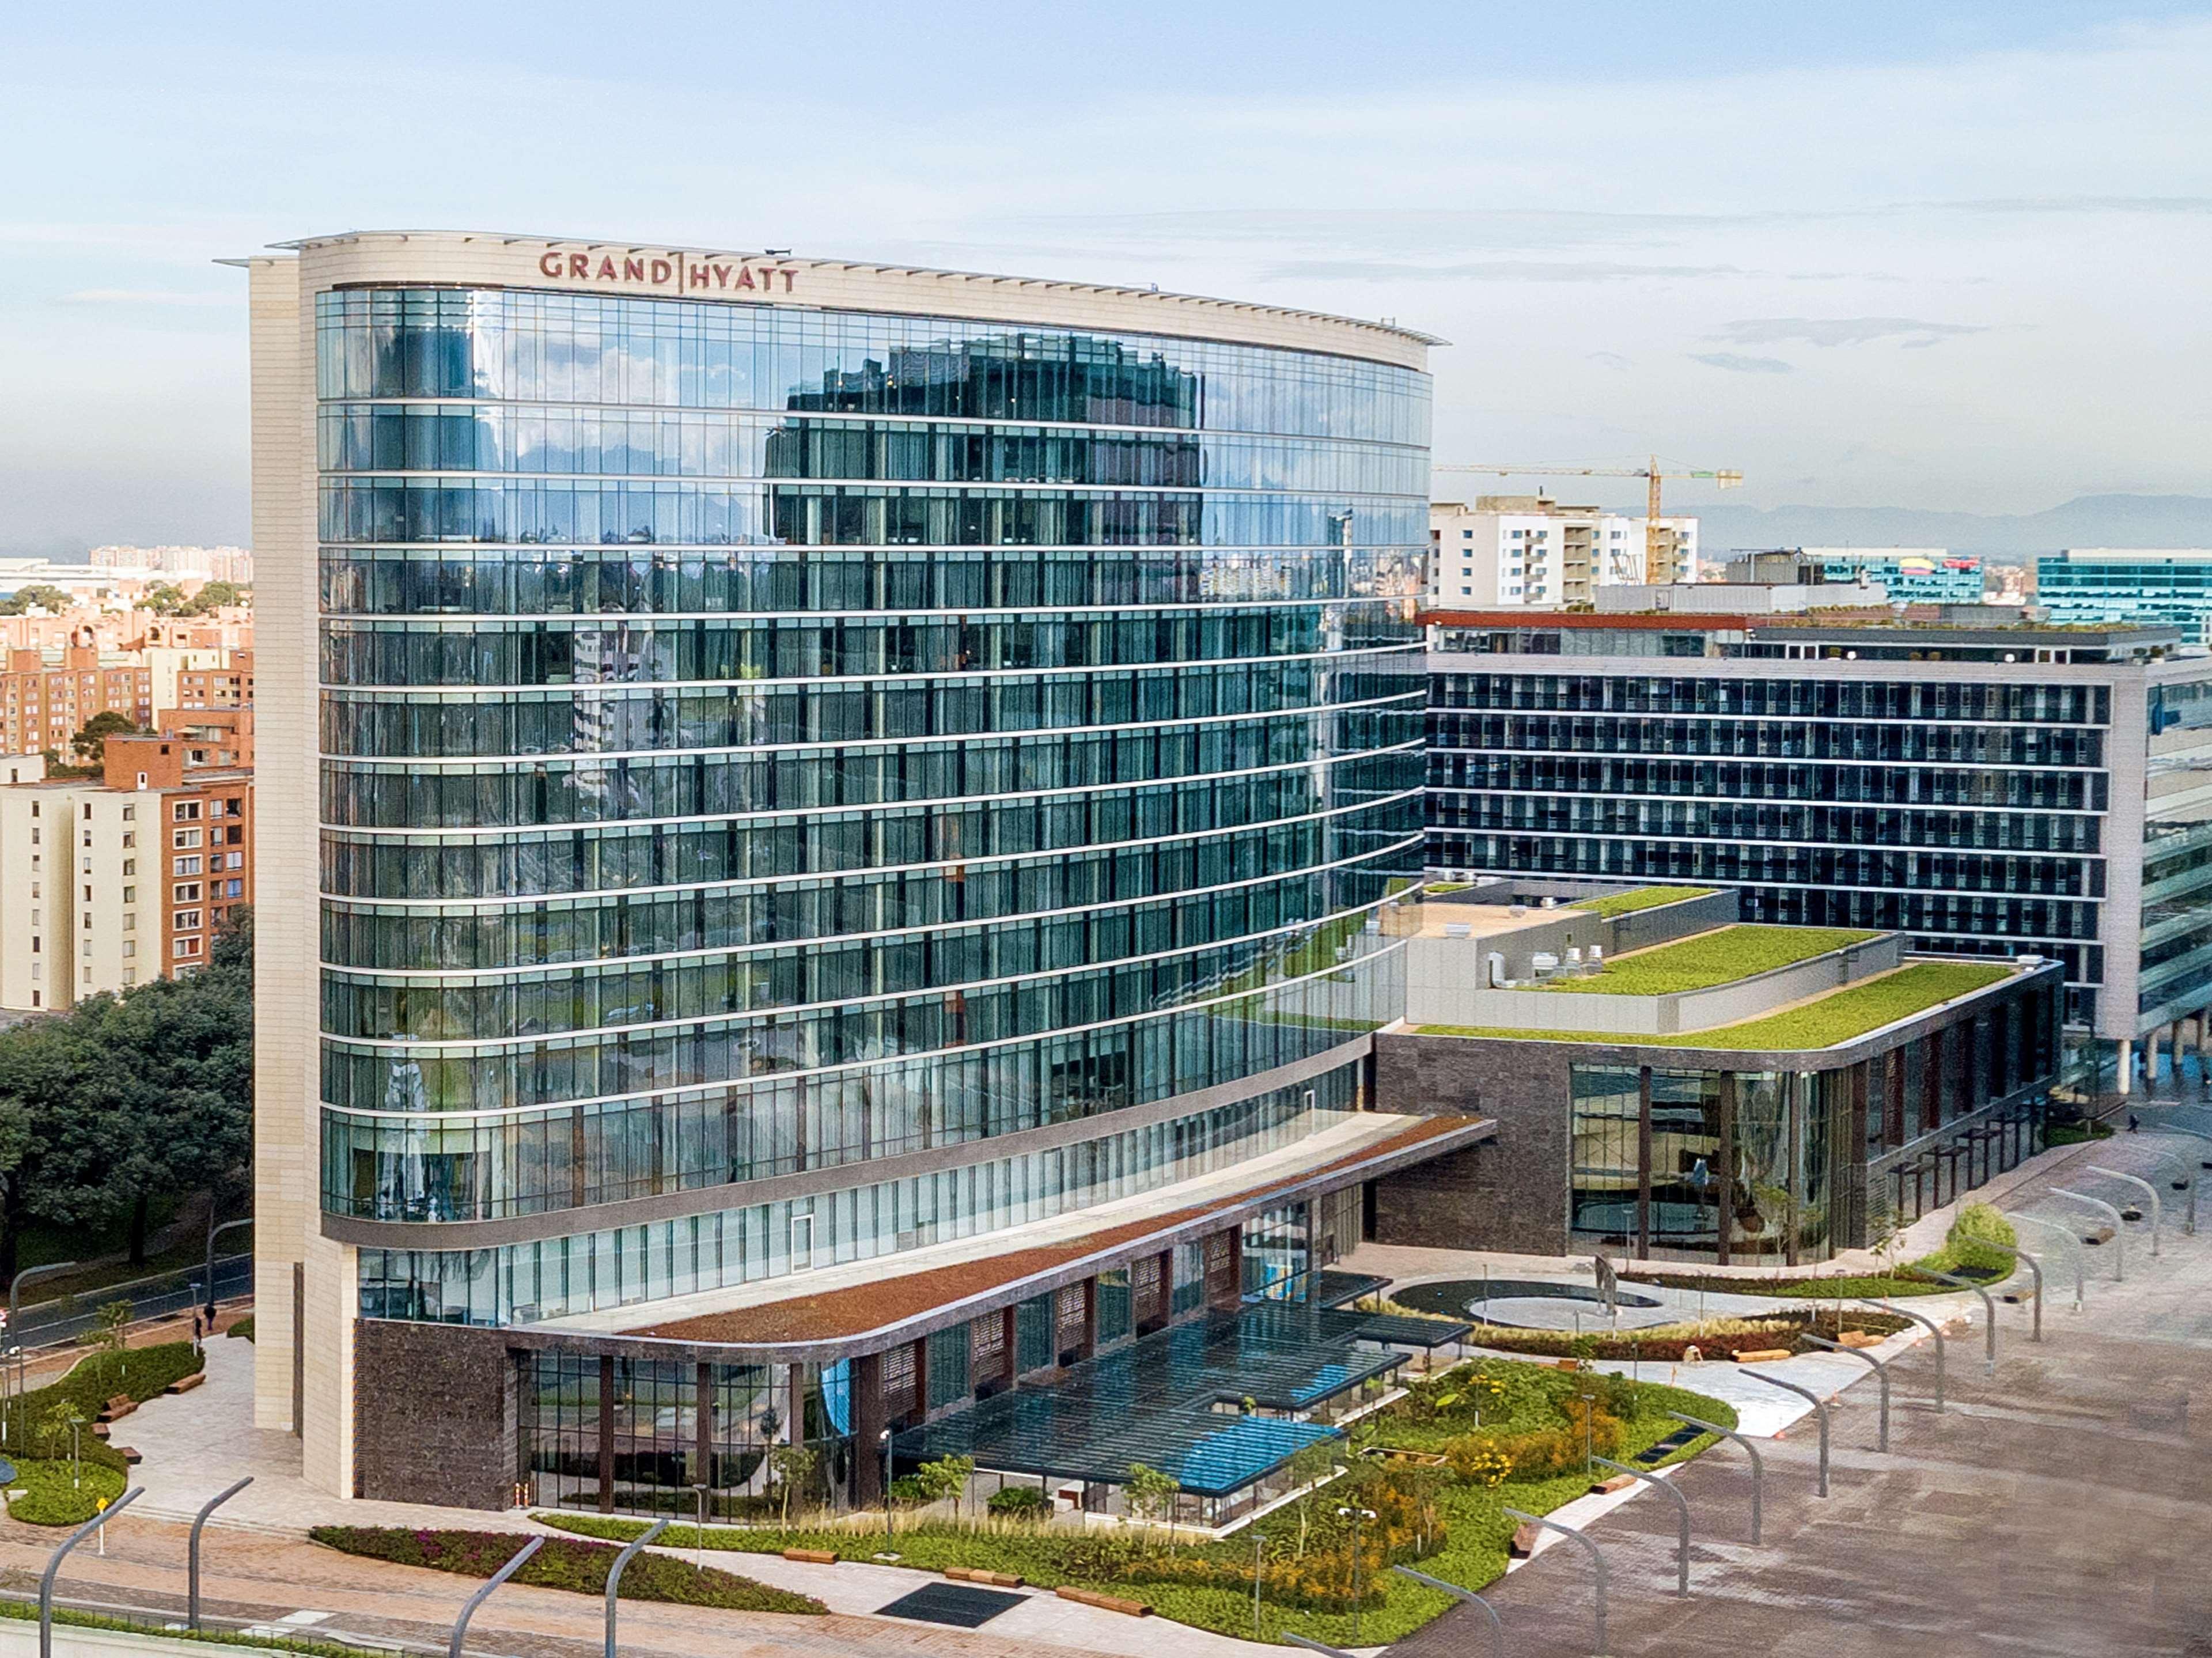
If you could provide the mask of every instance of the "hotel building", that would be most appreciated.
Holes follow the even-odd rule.
[[[257,1081],[258,1421],[301,1433],[311,1484],[367,1497],[651,1510],[706,1484],[726,1512],[758,1500],[778,1443],[813,1448],[817,1497],[868,1501],[884,1462],[967,1444],[987,1467],[1106,1486],[1144,1460],[1210,1503],[1233,1502],[1316,1435],[1331,1389],[1370,1386],[1401,1358],[1321,1286],[1377,1176],[1481,1137],[1479,1119],[1393,1117],[1372,1108],[1371,1035],[1403,1003],[1397,907],[1421,869],[1422,638],[1414,619],[1428,531],[1428,338],[1394,326],[1153,291],[754,254],[449,233],[318,237],[251,259],[258,707],[264,770]],[[1197,1351],[1278,1355],[1231,1389],[1268,1395],[1223,1457],[1222,1370]],[[1097,1402],[1089,1434],[1030,1435],[1023,1406],[1047,1375],[1061,1399]],[[1146,1380],[1141,1425],[1085,1367],[1113,1361]]]

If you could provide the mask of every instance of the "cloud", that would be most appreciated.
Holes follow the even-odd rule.
[[[1498,261],[1443,265],[1357,260],[1294,262],[1272,266],[1263,275],[1270,280],[1324,280],[1515,282],[1607,282],[1643,279],[1686,279],[1746,275],[1734,265],[1649,265],[1587,262]]]
[[[1632,367],[1631,360],[1618,353],[1600,350],[1585,354],[1585,360],[1616,372],[1625,372]]]
[[[1726,352],[1691,353],[1691,360],[1717,368],[1732,372],[1758,374],[1786,374],[1794,372],[1793,366],[1785,361],[1769,357],[1753,356]]]
[[[176,306],[240,307],[243,303],[242,292],[229,293],[112,288],[88,288],[60,295],[59,303],[76,305]]]
[[[1903,337],[1907,345],[1926,347],[1948,337],[1988,331],[1986,327],[1894,317],[1863,317],[1822,319],[1798,318],[1741,319],[1725,325],[1711,337],[1734,344],[1765,345],[1796,342],[1820,347],[1856,345],[1882,338]]]

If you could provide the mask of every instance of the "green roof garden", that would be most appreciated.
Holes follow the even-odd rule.
[[[1791,965],[1881,936],[1875,931],[1745,924],[1728,926],[1607,961],[1598,973],[1538,986],[1545,992],[1650,996],[1706,989]]]
[[[1663,1047],[1752,1050],[1817,1049],[1838,1045],[2002,981],[2014,971],[2008,965],[1922,962],[1835,991],[1798,1005],[1741,1023],[1698,1031],[1662,1035],[1432,1025],[1417,1027],[1417,1034],[1515,1040],[1609,1044],[1630,1047]]]
[[[1570,908],[1593,912],[1602,917],[1613,917],[1690,899],[1710,896],[1716,889],[1680,886],[1649,886],[1583,899],[1573,903]]]

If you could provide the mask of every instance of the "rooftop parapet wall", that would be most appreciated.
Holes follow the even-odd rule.
[[[1493,989],[1482,980],[1483,940],[1425,937],[1410,941],[1407,965],[1407,1022],[1413,1025],[1453,1025],[1487,1029],[1563,1031],[1621,1036],[1674,1035],[1738,1023],[1898,968],[1904,963],[1906,941],[1904,934],[1886,934],[1771,970],[1710,987],[1646,996],[1577,992],[1568,989]]]

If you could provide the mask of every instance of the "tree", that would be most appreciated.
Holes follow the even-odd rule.
[[[787,1530],[790,1523],[792,1500],[794,1489],[803,1487],[811,1483],[820,1459],[818,1451],[805,1445],[787,1443],[775,1446],[769,1454],[768,1461],[771,1473],[780,1490],[781,1526]]]
[[[218,1202],[243,1187],[250,1157],[252,1072],[252,932],[249,916],[217,933],[206,969],[184,980],[157,979],[119,995],[95,995],[66,1013],[0,1032],[0,1278],[13,1278],[21,1230],[31,1218],[77,1227],[125,1223],[131,1260],[144,1262],[153,1204],[160,1199],[209,1191]]]
[[[127,1354],[128,1328],[135,1309],[128,1299],[118,1299],[101,1305],[95,1314],[94,1336],[99,1345],[117,1361],[118,1377],[127,1376]]]
[[[161,582],[155,584],[148,589],[142,601],[143,606],[158,615],[167,616],[183,614],[189,602],[182,589],[173,583]]]
[[[1124,1495],[1130,1510],[1142,1519],[1168,1519],[1171,1531],[1174,1504],[1182,1490],[1178,1481],[1169,1474],[1141,1463],[1132,1463],[1124,1483]]]
[[[0,614],[22,615],[33,607],[58,613],[70,608],[70,596],[58,587],[45,583],[33,583],[16,590],[4,600],[0,600]]]
[[[81,762],[96,764],[103,760],[105,742],[109,736],[131,733],[139,729],[130,717],[116,710],[103,710],[91,717],[72,738],[70,747]]]
[[[228,580],[212,580],[204,584],[190,601],[184,614],[204,615],[219,607],[239,603],[245,591]]]

